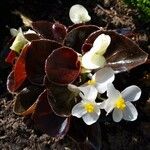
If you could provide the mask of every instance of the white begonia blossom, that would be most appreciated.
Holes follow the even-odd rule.
[[[10,48],[12,50],[18,53],[20,53],[20,50],[29,42],[25,37],[24,35],[29,34],[36,34],[36,32],[32,30],[29,29],[29,30],[25,32],[24,33],[20,27],[19,30],[17,30],[13,28],[12,29],[11,27],[10,32],[13,37],[16,37],[13,43]]]
[[[103,56],[107,49],[110,44],[111,40],[110,36],[108,35],[102,34],[98,36],[95,40],[93,44],[93,47],[87,52],[83,55],[81,63],[84,68],[89,69],[95,69],[104,67],[106,63],[106,60],[104,56]]]
[[[20,31],[14,28],[11,28],[10,30],[10,34],[14,37],[16,37],[19,32]]]
[[[74,5],[70,8],[69,15],[71,21],[75,24],[83,23],[87,22],[91,20],[91,18],[88,13],[88,12],[85,7],[79,4],[75,4],[77,5]]]
[[[77,87],[81,90],[82,87],[86,87],[87,89],[91,89],[95,90],[96,89],[98,93],[102,93],[101,94],[105,92],[107,89],[107,84],[112,83],[114,81],[115,77],[113,69],[109,67],[105,67],[99,70],[92,76],[91,75],[91,79],[87,82],[79,87]]]
[[[131,102],[132,101],[136,101],[140,98],[141,94],[141,89],[138,87],[134,85],[128,87],[123,91],[121,93],[117,90],[115,88],[113,85],[114,84],[108,84],[107,90],[107,94],[108,98],[106,101],[102,102],[101,106],[100,107],[104,109],[107,113],[107,116],[112,110],[113,112],[113,120],[116,122],[120,122],[122,118],[123,119],[129,121],[133,121],[137,119],[138,113],[135,107]]]
[[[11,45],[10,49],[18,53],[20,53],[20,51],[24,46],[24,45],[28,43],[28,41],[24,36],[23,32],[22,31],[20,27],[18,34],[17,34],[15,39],[12,45]],[[11,30],[12,34],[16,33],[14,31],[16,30]]]
[[[82,98],[81,102],[77,103],[73,108],[72,111],[72,115],[78,118],[81,118],[82,116],[83,121],[88,125],[90,125],[96,122],[98,119],[100,115],[100,111],[99,104],[96,103],[95,100],[97,96],[97,91],[95,90],[87,90],[87,88],[83,87],[81,88],[83,89],[81,89],[83,93],[79,93],[80,97]]]

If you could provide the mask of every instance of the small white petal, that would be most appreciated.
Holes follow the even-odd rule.
[[[78,117],[76,118],[80,118],[88,112],[85,110],[82,102],[81,102],[77,104],[73,107],[72,111],[72,115]]]
[[[89,51],[83,55],[82,60],[82,66],[87,69],[95,69],[104,67],[104,66],[106,63],[106,58],[105,60],[104,56],[100,55],[101,54],[94,53],[90,51]]]
[[[73,92],[76,93],[78,93],[78,95],[80,91],[78,87],[72,84],[68,84],[68,89]]]
[[[126,103],[126,107],[124,111],[123,112],[123,118],[124,120],[133,121],[137,119],[138,113],[135,107],[131,102],[127,101]]]
[[[94,113],[88,113],[82,116],[84,122],[88,125],[90,125],[94,123],[98,120],[99,116],[96,112],[92,112]]]
[[[24,45],[28,43],[28,41],[24,36],[21,30],[21,28],[15,39],[13,43],[10,48],[10,49],[16,51],[14,52],[20,53],[20,51],[24,46]]]
[[[23,33],[25,34],[36,34],[36,32],[30,29],[27,31]]]
[[[116,122],[120,122],[123,117],[123,115],[122,110],[115,108],[113,112],[113,120]]]
[[[70,9],[69,14],[70,19],[74,24],[83,23],[87,22],[91,20],[91,18],[88,13],[88,12],[85,7],[81,6],[83,5],[75,4],[77,5],[73,5]]]
[[[95,78],[97,82],[102,83],[107,82],[108,83],[112,83],[113,82],[115,77],[113,69],[109,67],[106,67],[101,69],[95,73]]]
[[[78,87],[79,90],[83,92],[83,94],[81,93],[79,94],[83,100],[84,99],[91,101],[95,101],[96,97],[97,97],[97,93],[98,93],[96,88],[93,86],[89,85],[89,86],[82,87]]]
[[[111,99],[106,99],[108,100],[103,101],[100,106],[101,109],[106,109],[104,110],[108,113],[105,115],[107,115],[113,110],[115,106],[115,102]]]
[[[95,86],[98,91],[98,93],[103,94],[105,91],[106,93],[107,87],[107,83],[100,84],[98,83],[97,82],[96,86]]]
[[[114,72],[110,67],[106,67],[101,69],[95,73],[95,77],[96,83],[97,81],[96,88],[97,88],[99,93],[103,93],[107,90],[107,86],[108,84],[113,82],[115,77]]]
[[[18,30],[14,28],[11,28],[10,30],[10,34],[14,37],[16,37],[18,33]]]
[[[99,108],[101,109],[105,109],[107,102],[106,101],[108,100],[104,100],[104,101],[98,104]]]
[[[138,87],[134,85],[128,87],[123,91],[121,93],[123,97],[126,101],[136,101],[140,98],[141,94],[141,89]]]
[[[100,54],[103,55],[106,51],[109,45],[110,45],[111,39],[109,35],[102,34],[100,35],[96,38],[96,39],[93,44],[93,49],[95,52]]]
[[[107,86],[107,94],[108,98],[112,99],[113,101],[118,99],[121,95],[121,93],[117,90],[115,88],[113,84],[111,83],[110,82]]]
[[[99,116],[101,112],[100,109],[99,105],[96,103],[95,105],[94,112],[96,112]]]

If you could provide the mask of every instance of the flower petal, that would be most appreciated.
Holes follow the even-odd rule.
[[[20,53],[20,51],[24,46],[24,45],[28,43],[28,41],[24,36],[22,31],[21,28],[15,39],[13,43],[10,48],[10,49],[16,51],[14,52]]]
[[[74,24],[83,23],[87,22],[91,20],[91,18],[88,13],[88,12],[85,7],[81,6],[83,5],[75,4],[77,5],[73,5],[70,9],[69,14],[69,16],[71,20]]]
[[[95,77],[96,83],[97,81],[96,87],[99,93],[104,93],[107,89],[107,85],[108,83],[112,83],[113,82],[115,77],[114,72],[110,67],[106,67],[100,70],[95,73]]]
[[[107,115],[114,109],[115,103],[112,99],[108,99],[104,101],[100,104],[100,108],[102,109],[106,109],[104,110],[108,113],[105,115]]]
[[[112,99],[113,100],[117,100],[118,98],[119,96],[120,98],[121,94],[117,89],[116,90],[113,84],[111,83],[110,82],[107,86],[107,94],[108,98]]]
[[[123,114],[121,110],[116,108],[115,108],[113,112],[113,120],[116,122],[120,122],[123,117]]]
[[[99,106],[100,105],[95,104],[94,112],[96,112],[99,116],[101,112]]]
[[[80,90],[79,89],[76,85],[70,84],[68,84],[68,88],[71,92],[78,93],[79,95]]]
[[[105,56],[99,55],[101,54],[93,53],[91,50],[89,51],[83,55],[82,60],[82,66],[87,69],[95,69],[104,67],[105,63],[106,65],[106,61],[104,57]]]
[[[140,98],[141,94],[141,89],[138,87],[134,85],[128,87],[123,91],[121,93],[123,97],[126,101],[136,101]]]
[[[18,30],[14,28],[11,28],[10,30],[10,34],[14,37],[16,37],[18,33]]]
[[[106,67],[101,69],[95,73],[95,78],[98,83],[102,83],[106,82],[109,83],[113,82],[115,77],[113,69],[109,67]]]
[[[80,93],[81,98],[85,99],[83,100],[95,101],[95,100],[97,96],[97,90],[94,86],[88,85],[90,86],[82,87],[78,87],[80,91],[81,90],[83,93],[84,94]]]
[[[73,107],[72,111],[72,115],[78,117],[76,118],[80,118],[88,112],[85,110],[82,102],[81,102],[77,104]]]
[[[87,113],[82,117],[84,122],[88,125],[90,125],[94,123],[98,120],[99,116],[96,112],[92,112],[94,113]]]
[[[131,102],[127,101],[126,104],[126,108],[123,112],[123,118],[124,120],[133,121],[137,119],[138,113],[135,107]]]
[[[93,50],[98,53],[102,55],[105,53],[109,45],[110,45],[111,39],[109,35],[102,34],[98,36],[95,40],[93,44],[93,48],[95,48]]]

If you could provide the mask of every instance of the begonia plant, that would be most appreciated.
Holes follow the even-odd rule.
[[[7,88],[14,95],[14,113],[25,116],[29,116],[37,127],[45,133],[56,139],[61,139],[66,135],[71,136],[76,142],[87,144],[94,149],[98,149],[101,147],[100,134],[101,111],[105,113],[107,118],[109,113],[113,112],[113,116],[112,118],[116,123],[122,120],[133,121],[138,117],[138,113],[134,105],[129,101],[135,101],[141,98],[141,89],[135,85],[130,86],[120,93],[114,86],[115,75],[128,71],[146,62],[148,54],[141,49],[140,47],[127,37],[114,31],[104,29],[95,25],[85,24],[82,22],[76,22],[80,24],[67,27],[59,22],[37,21],[32,23],[31,29],[33,33],[21,31],[17,34],[10,48],[11,49],[6,61],[12,64],[12,70],[7,79]],[[11,51],[14,51],[18,54],[10,58]],[[22,46],[16,44],[20,39]],[[83,131],[81,136],[79,131]],[[76,129],[78,129],[78,133],[76,133]],[[84,72],[83,70],[89,70]],[[17,49],[12,49],[13,47]]]

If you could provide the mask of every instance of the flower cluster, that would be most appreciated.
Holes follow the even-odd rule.
[[[92,133],[92,128],[100,118],[101,110],[104,109],[107,113],[106,115],[113,111],[113,121],[118,122],[122,119],[132,121],[136,119],[138,114],[136,109],[131,102],[139,99],[141,94],[140,88],[134,85],[127,87],[124,91],[120,92],[113,87],[113,82],[115,79],[115,74],[122,73],[143,64],[149,55],[142,50],[133,42],[129,38],[114,31],[108,31],[94,25],[89,25],[83,24],[91,19],[85,9],[79,5],[78,5],[70,10],[70,16],[74,23],[80,23],[67,27],[58,22],[39,21],[33,22],[28,32],[10,30],[16,37],[10,48],[11,49],[6,61],[12,64],[12,70],[7,79],[7,87],[9,91],[15,95],[14,112],[19,115],[28,116],[32,119],[35,125],[49,135],[56,138],[63,138],[67,133],[75,139],[72,131],[78,122],[83,121],[77,118],[82,118],[85,123],[83,124],[84,128],[87,128],[86,124],[91,125],[83,137],[83,142],[90,134],[90,129]],[[76,14],[73,14],[77,8],[83,9]]]
[[[69,84],[69,89],[73,91],[80,91],[79,94],[82,100],[72,108],[72,115],[77,117],[80,118],[82,117],[84,121],[87,125],[91,125],[97,121],[100,115],[100,109],[104,109],[107,113],[107,115],[114,110],[113,113],[113,119],[115,122],[119,122],[122,118],[129,121],[134,121],[137,117],[137,111],[133,104],[129,101],[135,101],[139,99],[141,95],[141,91],[139,87],[133,85],[127,88],[122,92],[121,93],[117,90],[115,88],[112,83],[114,81],[115,75],[115,74],[112,68],[108,67],[103,67],[106,66],[106,62],[104,56],[102,55],[106,52],[107,48],[110,44],[111,39],[109,35],[101,34],[95,40],[91,49],[86,53],[82,56],[82,66],[89,70],[91,72],[94,71],[90,69],[95,69],[99,68],[99,70],[94,73],[94,75],[93,76],[90,72],[88,76],[89,76],[90,79],[85,83],[81,85],[78,87],[70,85]],[[107,95],[108,99],[107,99],[102,102],[97,103],[96,100],[98,94],[100,94],[99,97],[100,100],[100,95],[106,92],[107,90]]]

